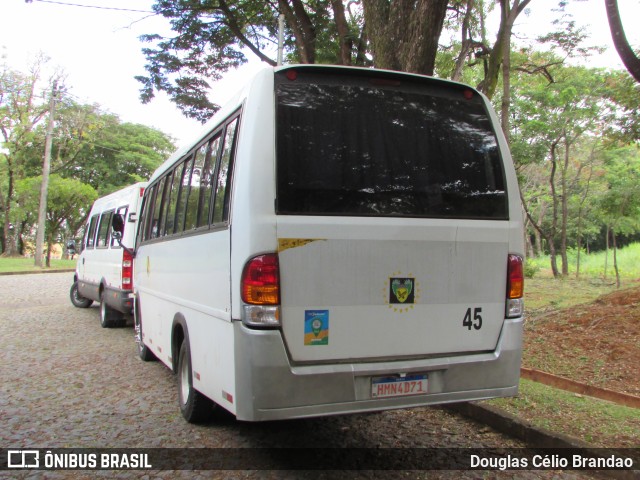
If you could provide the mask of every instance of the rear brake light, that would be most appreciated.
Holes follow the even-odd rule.
[[[507,294],[507,298],[511,299],[523,297],[524,285],[523,258],[516,255],[509,255],[508,260],[508,275]]]
[[[277,254],[267,254],[253,257],[246,263],[242,273],[241,284],[241,293],[242,301],[248,304],[255,305],[269,305],[274,306],[280,304],[280,288],[279,265]]]
[[[522,315],[524,310],[523,293],[524,295],[524,279],[523,258],[517,255],[508,255],[507,282],[507,290],[506,295],[507,299],[506,306],[506,316],[509,318],[518,317]]]
[[[122,266],[122,290],[132,290],[133,266],[133,259],[131,253],[123,249]]]

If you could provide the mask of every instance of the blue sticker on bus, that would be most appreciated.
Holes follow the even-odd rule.
[[[329,310],[305,310],[304,345],[328,345],[329,339]]]

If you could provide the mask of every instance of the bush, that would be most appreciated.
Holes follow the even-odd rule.
[[[540,266],[535,263],[532,259],[528,259],[525,261],[524,268],[524,277],[530,279],[534,277],[536,273],[538,273],[540,269]]]

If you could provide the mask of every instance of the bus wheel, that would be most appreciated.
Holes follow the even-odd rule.
[[[123,316],[121,313],[107,305],[104,296],[104,292],[100,292],[100,320],[102,328],[111,328],[116,327],[122,325],[123,321]]]
[[[72,284],[70,291],[70,299],[73,305],[78,308],[87,308],[91,306],[93,302],[91,299],[84,298],[79,294],[78,289],[77,281]]]
[[[203,423],[210,419],[212,414],[214,405],[212,401],[193,388],[193,384],[189,342],[188,341],[185,337],[181,345],[178,360],[178,380],[179,402],[181,413],[186,420],[191,423]]]

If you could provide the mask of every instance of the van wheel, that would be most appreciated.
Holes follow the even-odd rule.
[[[157,358],[153,352],[144,344],[142,337],[142,330],[140,314],[138,308],[136,301],[136,309],[134,313],[134,324],[135,340],[137,348],[138,355],[140,359],[146,362],[151,361],[157,360]]]
[[[107,305],[104,296],[104,292],[100,292],[100,320],[102,328],[113,328],[122,325],[124,322],[123,314],[112,308]]]
[[[83,297],[79,294],[78,289],[77,280],[72,285],[70,291],[70,299],[73,305],[78,308],[87,308],[91,306],[93,302],[92,300]]]
[[[189,423],[202,423],[208,421],[211,417],[213,411],[214,405],[212,401],[193,388],[192,373],[189,342],[185,338],[181,345],[178,360],[178,388],[180,409],[183,416]]]

